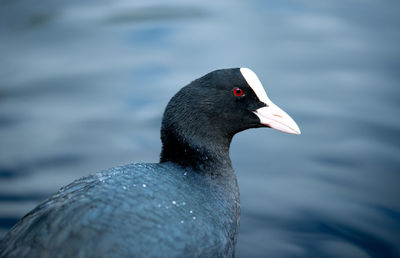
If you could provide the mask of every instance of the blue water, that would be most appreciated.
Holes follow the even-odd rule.
[[[157,162],[160,149],[159,130],[163,110],[168,101],[179,88],[214,69],[233,67],[250,67],[258,74],[270,98],[294,118],[302,130],[302,136],[287,135],[270,129],[249,130],[235,136],[231,150],[231,157],[238,176],[241,193],[242,217],[237,249],[237,257],[400,257],[400,120],[398,115],[400,104],[400,2],[392,0],[306,1],[277,0],[273,1],[163,1],[57,1],[43,0],[33,4],[27,0],[1,0],[0,5],[0,234],[6,232],[19,218],[60,187],[77,178],[102,169],[136,161]]]

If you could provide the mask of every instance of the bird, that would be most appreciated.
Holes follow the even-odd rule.
[[[79,179],[62,188],[24,216],[0,241],[0,257],[234,257],[240,218],[240,206],[238,182],[228,153],[233,136],[237,133],[250,128],[272,128],[291,134],[301,134],[300,129],[292,118],[269,99],[257,75],[250,68],[230,68],[216,70],[207,74],[183,87],[174,95],[165,108],[161,124],[161,137],[162,145],[159,163],[133,163],[104,170]]]

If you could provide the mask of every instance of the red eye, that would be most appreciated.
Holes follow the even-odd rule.
[[[238,88],[234,88],[233,92],[235,96],[239,96],[238,97],[243,95],[244,93],[244,91],[242,89]]]

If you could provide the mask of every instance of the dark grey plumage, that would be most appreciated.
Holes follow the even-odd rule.
[[[216,179],[211,176],[199,174],[191,169],[182,169],[171,163],[161,164],[133,164],[114,168],[78,180],[63,188],[21,219],[0,243],[0,257],[157,257],[161,256],[176,257],[220,257],[233,255],[239,216],[238,190],[235,177],[221,177]]]

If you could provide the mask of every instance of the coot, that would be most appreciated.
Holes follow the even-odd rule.
[[[235,134],[248,128],[269,127],[293,134],[301,134],[298,126],[287,114],[271,102],[254,72],[247,68],[235,68],[214,71],[194,81],[180,90],[169,102],[163,116],[161,132],[162,148],[160,162],[155,164],[139,163],[112,168],[77,180],[62,188],[22,218],[5,236],[0,243],[0,257],[234,257],[240,214],[239,194],[236,177],[229,156],[229,148],[232,138]]]

